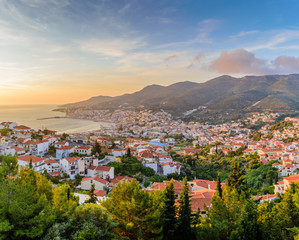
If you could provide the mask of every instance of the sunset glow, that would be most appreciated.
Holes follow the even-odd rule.
[[[150,84],[166,85],[180,81],[202,82],[226,73],[235,76],[297,73],[299,68],[299,49],[298,44],[299,36],[297,11],[299,3],[295,1],[287,1],[282,4],[278,1],[121,1],[97,1],[89,0],[83,1],[61,0],[0,0],[0,105],[21,104],[44,104],[49,103],[62,104],[86,99],[93,96],[104,95],[114,96],[134,92]]]

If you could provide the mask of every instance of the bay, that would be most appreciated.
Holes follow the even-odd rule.
[[[88,120],[81,119],[77,119],[65,118],[65,113],[52,110],[59,107],[56,105],[13,105],[1,106],[0,104],[0,122],[7,121],[17,122],[20,125],[25,125],[36,130],[41,129],[45,129],[54,130],[60,133],[76,133],[92,131],[98,130],[103,127],[107,127],[111,126],[111,123],[103,122],[96,122]]]

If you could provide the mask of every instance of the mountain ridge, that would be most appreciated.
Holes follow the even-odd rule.
[[[184,112],[204,106],[206,110],[200,112],[204,113],[205,111],[219,113],[224,111],[231,110],[242,112],[263,110],[288,110],[299,111],[299,74],[290,74],[287,75],[246,76],[239,78],[223,75],[212,79],[202,83],[187,81],[174,83],[168,86],[163,86],[156,84],[150,85],[145,87],[140,90],[130,94],[124,94],[116,97],[102,96],[93,97],[89,99],[75,103],[62,105],[60,106],[69,109],[106,109],[110,110],[122,108],[126,108],[160,110],[162,109],[170,113],[178,116],[182,116]]]

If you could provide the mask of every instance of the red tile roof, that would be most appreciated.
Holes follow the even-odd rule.
[[[46,160],[44,159],[39,157],[29,155],[25,156],[17,157],[18,160],[27,161],[25,162],[30,162],[31,159],[32,161],[32,163],[35,163]]]

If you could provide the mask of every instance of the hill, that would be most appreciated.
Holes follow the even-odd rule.
[[[107,109],[112,110],[122,108],[147,109],[158,110],[162,109],[176,116],[184,116],[185,112],[192,110],[192,115],[198,117],[228,114],[241,114],[252,111],[263,111],[267,110],[274,111],[299,111],[299,74],[291,74],[289,75],[247,76],[240,78],[236,78],[226,75],[221,76],[202,83],[189,82],[189,81],[176,83],[169,86],[152,85],[148,86],[137,92],[114,97],[100,96],[91,98],[81,102],[63,105],[62,107],[70,109],[76,108],[99,109]]]

